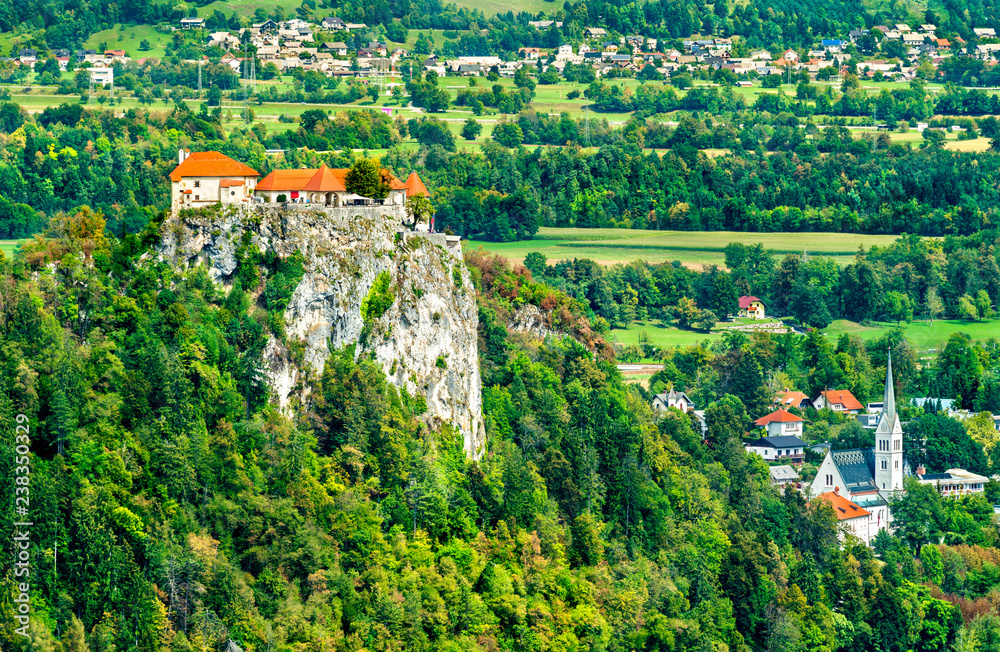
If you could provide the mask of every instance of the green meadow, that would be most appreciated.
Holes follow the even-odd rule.
[[[920,351],[927,352],[942,350],[951,334],[958,332],[965,333],[975,340],[983,341],[1000,336],[1000,320],[986,320],[979,322],[968,322],[957,320],[935,319],[932,325],[928,320],[915,320],[910,323],[900,323],[899,328],[903,329],[908,340]],[[887,329],[896,327],[896,322],[878,322],[875,326],[869,327],[845,320],[836,320],[823,331],[832,339],[838,338],[843,334],[854,334],[865,340],[875,339],[884,335]]]
[[[533,240],[503,243],[470,241],[469,247],[481,246],[486,250],[503,255],[513,262],[521,262],[528,253],[537,252],[544,254],[550,261],[578,259],[591,259],[602,264],[625,263],[639,259],[654,263],[668,262],[677,260],[688,266],[699,268],[709,264],[724,265],[724,247],[733,241],[749,244],[759,243],[779,256],[789,253],[802,253],[805,249],[809,254],[828,256],[845,265],[853,258],[859,246],[889,245],[897,236],[830,233],[755,233],[687,231],[654,231],[650,230],[561,228],[542,227]]]

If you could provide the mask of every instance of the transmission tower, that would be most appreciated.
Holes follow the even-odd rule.
[[[587,147],[590,147],[590,135],[589,112],[589,105],[585,105],[585,136],[584,136]]]
[[[199,58],[198,67],[198,86],[199,98],[202,92],[202,72],[203,60]]]

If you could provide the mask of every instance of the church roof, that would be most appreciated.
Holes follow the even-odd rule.
[[[847,490],[851,495],[868,492],[874,492],[878,490],[874,477],[875,473],[874,448],[864,448],[835,451],[830,452],[831,457],[839,472]]]
[[[817,497],[830,503],[839,521],[847,520],[860,517],[865,517],[870,516],[869,512],[845,497],[833,492],[826,492]]]
[[[191,152],[169,175],[171,181],[177,182],[186,177],[260,177],[259,172],[217,151]]]

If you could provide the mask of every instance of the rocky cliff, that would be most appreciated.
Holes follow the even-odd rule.
[[[357,354],[373,353],[392,384],[426,398],[428,410],[424,417],[432,427],[451,422],[463,432],[466,452],[475,456],[483,448],[484,436],[477,344],[478,313],[472,281],[461,259],[460,247],[443,236],[414,233],[401,229],[402,207],[377,207],[326,209],[305,206],[285,209],[270,205],[247,207],[226,207],[168,218],[162,228],[161,255],[179,265],[205,264],[213,280],[228,286],[237,267],[237,250],[246,233],[257,250],[286,258],[299,251],[304,258],[305,273],[293,293],[285,312],[286,336],[283,343],[272,336],[265,352],[271,386],[285,410],[306,398],[308,377],[319,377],[330,349],[358,343]],[[386,311],[366,324],[362,314],[362,303],[379,276],[388,273],[393,301]],[[289,348],[304,349],[304,356],[291,356]]]

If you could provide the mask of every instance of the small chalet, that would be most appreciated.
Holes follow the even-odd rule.
[[[766,461],[775,461],[786,459],[795,464],[801,464],[804,460],[804,452],[807,444],[796,436],[767,436],[744,444],[748,453],[755,453],[759,455]]]
[[[778,396],[775,401],[776,404],[780,405],[784,408],[795,407],[799,409],[804,409],[813,407],[812,401],[804,392],[792,391],[786,388]]]
[[[788,465],[777,465],[769,467],[769,473],[772,485],[782,487],[789,485],[797,484],[801,479],[792,467]]]
[[[867,546],[873,536],[871,532],[871,513],[840,494],[838,487],[833,491],[818,495],[817,500],[823,500],[829,503],[833,509],[841,526],[839,536],[842,541],[846,533],[859,537]],[[879,529],[876,525],[875,535]]]
[[[694,409],[694,402],[683,392],[677,392],[671,387],[670,391],[655,395],[652,404],[653,409],[661,411],[665,411],[671,408],[675,408],[685,413]]]
[[[754,296],[741,296],[739,299],[739,316],[754,319],[763,319],[765,315],[765,305],[762,300]]]
[[[787,435],[794,436],[801,436],[803,433],[803,427],[804,419],[790,413],[783,409],[779,409],[755,421],[754,425],[765,428],[769,436],[775,437]]]
[[[607,36],[606,30],[602,28],[593,27],[585,28],[584,35],[589,38],[602,38]]]
[[[834,411],[841,412],[845,412],[849,414],[859,414],[864,411],[864,407],[853,395],[849,390],[830,390],[821,392],[813,402],[816,409],[823,409],[827,407]]]
[[[236,204],[250,201],[260,172],[216,151],[190,153],[186,150],[179,150],[179,164],[169,175],[171,182],[172,209],[175,213],[181,208],[198,208],[217,203]]]

